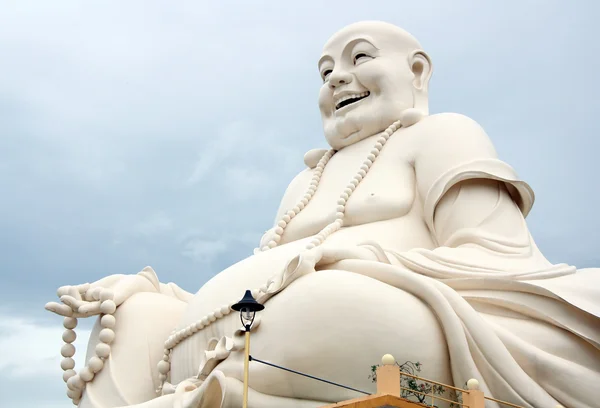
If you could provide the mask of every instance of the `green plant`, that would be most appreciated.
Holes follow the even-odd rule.
[[[430,383],[407,376],[401,376],[401,397],[421,403],[426,403],[426,399],[431,399],[433,396],[438,395],[448,399],[452,399],[460,403],[463,397],[457,394],[454,390],[446,388],[440,385]],[[402,364],[395,363],[400,369],[401,373],[406,373],[415,376],[421,371],[422,363],[407,361]],[[372,365],[369,377],[373,382],[377,382],[377,369],[380,365]],[[449,408],[459,408],[461,405],[452,403]]]

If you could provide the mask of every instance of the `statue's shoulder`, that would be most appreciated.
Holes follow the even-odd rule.
[[[454,145],[455,147],[469,145],[492,144],[484,129],[474,120],[464,115],[456,113],[440,113],[424,117],[418,124],[420,130],[419,138],[423,143],[421,144],[429,149],[436,145],[443,150],[450,145]]]
[[[420,126],[431,128],[434,127],[442,131],[449,131],[449,132],[457,130],[482,130],[481,126],[474,120],[465,115],[457,113],[439,113],[424,117],[419,123]]]
[[[321,159],[328,151],[328,149],[310,149],[304,156],[304,162],[308,168],[312,169],[316,167],[318,163]]]

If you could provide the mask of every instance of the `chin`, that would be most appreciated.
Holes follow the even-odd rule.
[[[335,118],[329,117],[324,120],[324,129],[325,137],[330,146],[337,150],[355,143],[359,141],[382,132],[392,123],[396,120],[395,118],[387,120],[391,113],[386,115],[376,114],[376,110],[367,110],[361,111],[357,110],[347,114],[340,118]]]

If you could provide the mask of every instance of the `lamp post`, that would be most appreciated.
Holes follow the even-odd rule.
[[[248,404],[248,386],[250,346],[250,331],[255,317],[255,313],[264,309],[264,306],[256,301],[252,295],[250,290],[246,290],[244,297],[237,303],[231,306],[232,310],[240,312],[240,319],[245,330],[245,349],[244,372],[243,406],[243,408],[247,408]]]

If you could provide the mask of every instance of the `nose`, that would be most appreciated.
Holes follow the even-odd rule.
[[[329,85],[331,89],[335,89],[337,87],[348,84],[352,82],[352,78],[351,74],[346,71],[342,70],[334,70],[330,75],[329,81]]]

